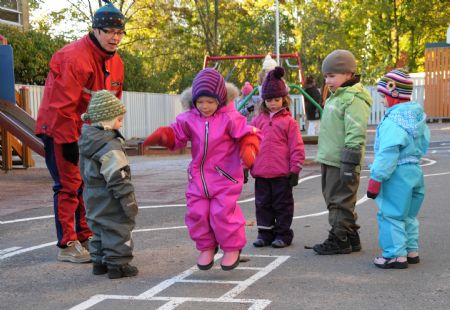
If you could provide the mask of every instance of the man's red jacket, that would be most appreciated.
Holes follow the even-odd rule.
[[[45,134],[53,138],[55,143],[61,144],[74,142],[78,140],[81,132],[82,121],[80,115],[86,111],[92,92],[104,89],[111,90],[120,99],[122,94],[124,75],[124,65],[118,53],[111,55],[99,48],[88,35],[67,45],[54,54],[50,62],[50,71],[46,80],[43,99],[39,108],[35,131],[36,135]]]

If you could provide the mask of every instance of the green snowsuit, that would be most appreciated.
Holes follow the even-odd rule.
[[[340,87],[327,99],[321,121],[321,127],[319,135],[317,161],[322,164],[322,190],[329,213],[329,222],[332,227],[332,232],[341,240],[346,240],[348,234],[354,233],[359,227],[356,223],[357,215],[354,211],[356,202],[356,195],[359,185],[359,174],[364,160],[367,126],[372,100],[370,95],[361,83],[357,83],[351,86]],[[360,165],[356,167],[357,177],[355,182],[351,184],[346,184],[341,181],[340,176],[341,158],[344,147],[361,151],[361,158]]]

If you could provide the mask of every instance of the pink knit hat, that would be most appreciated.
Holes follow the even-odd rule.
[[[253,87],[247,80],[241,90],[242,96],[246,97],[247,96],[253,91]]]

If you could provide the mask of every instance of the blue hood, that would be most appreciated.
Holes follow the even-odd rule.
[[[386,118],[389,118],[400,126],[410,135],[415,138],[423,134],[426,129],[426,115],[423,111],[422,106],[415,102],[406,102],[395,105],[387,110],[386,114]]]

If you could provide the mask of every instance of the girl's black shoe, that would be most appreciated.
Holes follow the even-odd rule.
[[[407,262],[410,264],[416,264],[420,263],[420,259],[419,256],[414,256],[416,257],[407,257]]]
[[[398,257],[389,259],[389,258],[380,257],[376,257],[374,261],[375,266],[382,269],[404,269],[408,268],[408,261],[400,261],[399,262]]]

